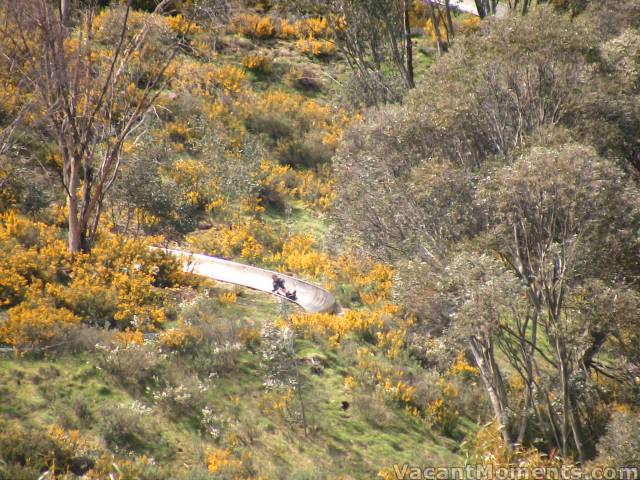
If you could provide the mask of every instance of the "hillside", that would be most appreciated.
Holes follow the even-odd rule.
[[[479,0],[480,17],[451,8],[444,2],[369,1],[141,1],[87,4],[10,1],[0,6],[0,313],[0,479],[315,479],[424,478],[424,468],[475,465],[518,469],[573,467],[583,476],[608,467],[621,474],[640,465],[638,310],[640,205],[638,132],[640,128],[640,0],[608,1],[500,2],[495,16],[488,1]],[[176,248],[271,270],[328,289],[343,308],[340,314],[307,312],[277,296],[185,273],[179,260],[151,246]]]

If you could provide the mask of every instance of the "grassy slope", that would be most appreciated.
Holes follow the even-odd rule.
[[[234,418],[241,446],[251,452],[253,466],[265,478],[372,478],[380,468],[403,462],[437,465],[456,464],[461,460],[456,451],[459,442],[437,435],[425,423],[406,416],[400,406],[383,401],[371,405],[368,401],[358,403],[344,385],[344,377],[357,374],[354,364],[355,339],[336,350],[308,340],[297,340],[296,348],[299,358],[314,356],[323,360],[322,373],[312,373],[308,366],[303,367],[304,395],[309,423],[308,437],[298,425],[290,426],[277,413],[265,414],[259,409],[259,398],[264,391],[259,354],[250,352],[242,353],[231,371],[215,381],[215,387],[207,393],[207,401],[221,417]],[[8,353],[0,357],[0,415],[18,420],[25,425],[45,429],[55,424],[77,429],[100,444],[102,431],[95,420],[101,411],[119,408],[136,400],[152,406],[154,399],[138,390],[126,387],[98,367],[96,354],[85,354],[40,360],[16,358]],[[144,420],[156,426],[160,438],[140,446],[139,451],[175,465],[176,471],[203,464],[203,451],[214,442],[201,436],[197,422],[188,416],[174,417],[155,407]],[[253,88],[257,90],[272,88],[292,89],[279,80],[278,72],[286,72],[291,64],[302,65],[314,71],[329,85],[323,92],[310,94],[315,97],[330,97],[334,82],[328,78],[345,79],[346,70],[343,64],[314,61],[296,54],[294,45],[278,41],[259,48],[273,51],[277,58],[274,75],[265,79],[251,74]],[[259,321],[278,317],[282,310],[277,301],[262,294],[244,291],[236,305],[221,308],[215,315],[220,323],[235,315]],[[300,204],[294,204],[290,214],[266,213],[275,222],[285,222],[293,232],[308,232],[321,239],[328,229],[317,214],[308,211]],[[224,53],[222,62],[235,63],[241,58],[237,50]],[[84,419],[79,418],[76,406],[80,402],[88,405],[89,411]],[[431,60],[418,52],[418,68],[426,68]],[[353,406],[345,412],[339,407],[345,399]]]
[[[241,447],[250,451],[254,468],[265,478],[372,478],[380,468],[403,462],[431,464],[456,464],[461,461],[455,452],[458,442],[434,434],[424,422],[411,419],[399,406],[386,402],[377,405],[354,403],[353,393],[344,387],[344,378],[349,375],[357,376],[353,359],[356,341],[333,350],[311,340],[297,340],[295,349],[300,360],[311,356],[322,359],[323,367],[321,373],[313,373],[304,361],[302,369],[304,398],[309,425],[308,437],[299,424],[290,424],[277,412],[264,413],[259,407],[259,400],[264,391],[259,353],[244,352],[237,358],[233,368],[214,381],[214,387],[207,394],[207,402],[220,417],[234,419],[232,429],[237,433]],[[96,367],[99,362],[93,353],[51,359],[21,359],[5,354],[0,361],[0,415],[20,420],[25,426],[45,429],[55,424],[80,430],[85,436],[101,444],[103,431],[99,424],[100,412],[109,409],[119,409],[137,399],[147,405],[153,405],[151,394],[121,385],[118,380]],[[162,462],[169,462],[179,469],[203,465],[202,454],[214,441],[202,437],[196,420],[188,415],[174,416],[156,407],[145,419],[157,427],[159,438],[140,446],[136,453],[147,453]],[[239,315],[251,318],[277,318],[282,310],[277,301],[259,293],[243,293],[237,305],[224,307],[217,313],[218,321],[224,322],[226,317]],[[75,406],[80,401],[88,405],[90,413],[79,419]],[[344,399],[353,405],[345,412],[340,408]],[[375,416],[369,410],[375,406]]]

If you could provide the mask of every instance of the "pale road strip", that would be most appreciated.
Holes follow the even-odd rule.
[[[292,301],[308,312],[317,313],[334,313],[339,314],[343,311],[335,298],[330,292],[323,288],[281,273],[226,260],[220,258],[173,249],[155,248],[176,257],[182,261],[184,271],[209,278],[218,281],[242,286],[275,295],[272,291],[272,275],[276,274],[285,281],[285,286],[288,291],[296,290],[297,300]],[[281,298],[286,298],[281,295],[276,295]]]
[[[476,5],[475,0],[450,0],[450,7],[458,10],[461,12],[468,13],[475,16],[478,16],[478,13]],[[499,17],[503,17],[507,15],[508,11],[508,6],[503,3],[498,3],[497,7],[496,16]],[[445,5],[445,0],[437,0],[439,4]]]

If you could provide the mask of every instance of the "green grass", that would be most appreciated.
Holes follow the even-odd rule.
[[[209,448],[225,444],[227,436],[232,431],[238,435],[241,450],[249,452],[254,466],[264,478],[373,478],[380,469],[398,463],[460,464],[461,459],[457,453],[458,442],[435,433],[424,421],[407,416],[401,407],[389,402],[381,404],[386,419],[383,425],[372,423],[365,408],[354,406],[353,392],[345,387],[344,376],[357,374],[352,350],[326,347],[323,342],[301,339],[296,341],[296,354],[301,360],[314,356],[325,366],[316,374],[302,360],[303,395],[309,426],[307,437],[300,424],[289,424],[276,412],[266,413],[260,410],[260,399],[264,393],[262,364],[259,352],[244,351],[238,354],[230,370],[221,374],[206,395],[206,402],[219,417],[229,419],[219,441],[200,436],[198,412],[186,412],[176,416],[154,406],[152,415],[142,419],[154,433],[137,447],[137,454],[147,453],[162,463],[172,465],[179,471],[186,465],[203,467],[202,454]],[[0,361],[0,381],[2,397],[0,416],[18,420],[26,426],[44,430],[55,424],[79,429],[84,436],[102,444],[101,412],[129,405],[136,400],[153,407],[153,397],[134,386],[124,387],[120,381],[99,368],[96,353],[43,359],[21,358],[6,354]],[[276,318],[280,307],[271,297],[248,291],[241,296],[238,304],[222,308],[216,315],[219,321],[225,321],[226,317]],[[90,421],[79,420],[74,406],[80,401],[88,405]],[[342,400],[352,405],[346,412],[341,409]],[[188,369],[188,362],[181,368]]]

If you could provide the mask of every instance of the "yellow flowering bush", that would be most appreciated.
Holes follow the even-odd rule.
[[[264,114],[273,114],[277,113],[283,115],[296,125],[302,132],[315,134],[317,131],[324,135],[330,131],[334,133],[342,130],[354,120],[348,114],[346,110],[340,108],[335,109],[314,99],[310,99],[298,93],[289,93],[279,90],[270,90],[243,106],[245,116],[255,115],[257,113]]]
[[[218,299],[220,304],[223,305],[229,305],[237,303],[237,294],[234,292],[224,292],[219,295]]]
[[[282,416],[286,415],[287,410],[289,409],[294,397],[294,391],[291,387],[282,392],[279,392],[275,390],[263,393],[259,398],[258,403],[258,407],[261,413],[268,415],[275,413]]]
[[[250,327],[241,327],[238,333],[238,337],[241,342],[248,348],[252,349],[256,347],[260,342],[261,337],[260,333],[256,328]]]
[[[435,44],[437,41],[437,37],[435,29],[433,24],[430,18],[424,22],[424,27],[423,27],[427,37],[431,39],[431,42]],[[439,24],[440,31],[442,32],[442,26],[443,25]]]
[[[17,352],[27,351],[42,348],[63,337],[66,328],[79,323],[81,319],[65,308],[58,308],[50,300],[39,298],[30,301],[26,301],[8,310],[8,319],[0,325],[0,342],[14,346]]]
[[[358,301],[364,305],[375,305],[379,304],[383,305],[389,301],[393,282],[393,270],[387,265],[374,261],[369,258],[359,258],[355,255],[346,254],[339,257],[335,263],[335,281],[340,283],[345,293],[350,295],[346,300],[347,302]]]
[[[88,480],[99,480],[112,479],[117,480],[145,478],[148,474],[149,470],[157,467],[157,462],[153,458],[146,455],[131,457],[115,456],[111,454],[104,453],[98,457],[95,466],[82,477]]]
[[[280,234],[273,227],[254,217],[236,216],[231,223],[219,225],[205,232],[189,236],[186,241],[194,250],[231,259],[239,257],[243,259],[254,261],[262,259],[266,253],[280,246]]]
[[[181,201],[185,204],[203,211],[212,212],[224,204],[224,199],[215,178],[203,161],[190,158],[183,158],[174,162],[171,168],[167,168],[164,173],[175,182],[180,192]]]
[[[531,447],[526,448],[521,446],[514,447],[505,444],[497,422],[493,421],[479,429],[469,442],[470,462],[485,466],[491,466],[495,468],[507,467],[530,468],[528,469],[549,467],[562,468],[568,468],[575,466],[566,459],[559,455],[549,455],[541,452]]]
[[[299,27],[300,35],[309,38],[328,38],[331,36],[331,32],[329,24],[326,18],[322,17],[321,18],[315,17],[309,17],[299,21]]]
[[[252,13],[243,13],[234,17],[229,24],[229,30],[232,32],[241,34],[250,38],[259,39],[268,39],[273,38],[276,34],[276,27],[272,18],[268,16],[262,16]]]
[[[459,376],[466,379],[473,379],[478,377],[479,373],[478,369],[470,364],[469,363],[466,358],[464,351],[461,351],[457,356],[455,361],[449,370],[449,374],[455,376]]]
[[[302,34],[300,27],[300,22],[295,22],[291,23],[285,19],[281,19],[278,26],[277,37],[281,39],[288,40],[300,38]]]
[[[126,347],[132,345],[142,345],[144,342],[144,334],[139,330],[132,330],[128,328],[123,331],[117,332],[114,336],[114,341],[121,344]]]
[[[122,23],[121,19],[124,15],[124,8],[109,8],[102,10],[92,18],[92,28],[94,37],[97,41],[109,44],[115,41],[120,33],[119,27]],[[146,23],[148,24],[152,33],[162,35],[166,38],[170,38],[168,36],[171,23],[168,18],[148,13],[141,10],[133,9],[129,11],[127,22],[127,39],[132,39],[136,33],[140,31]]]
[[[243,464],[242,460],[234,457],[232,451],[228,449],[218,448],[214,448],[207,453],[206,458],[206,462],[209,473],[216,475],[234,475],[234,478],[238,478],[237,475],[241,473],[243,469]]]
[[[169,16],[165,17],[165,20],[169,29],[177,35],[184,38],[188,34],[194,35],[200,33],[204,30],[198,25],[192,21],[187,20],[182,14],[178,14],[174,16]]]
[[[469,15],[462,15],[458,20],[455,25],[461,32],[466,33],[472,32],[478,30],[480,26],[480,18],[475,16]]]
[[[270,74],[273,69],[273,58],[268,55],[257,53],[254,53],[246,55],[242,58],[242,63],[244,67],[248,70],[265,74]]]
[[[211,77],[216,86],[228,95],[234,95],[240,93],[245,75],[245,72],[241,69],[231,65],[225,65],[221,67],[213,69],[211,73]]]
[[[380,386],[385,394],[398,401],[406,407],[411,414],[417,413],[415,406],[414,397],[416,390],[409,382],[404,371],[386,365],[379,361],[371,350],[366,347],[360,347],[356,353],[356,366],[364,382],[376,384]]]
[[[400,478],[399,478],[396,472],[393,468],[389,467],[384,467],[377,472],[377,477],[381,478],[383,480],[405,480]]]
[[[304,312],[293,314],[288,318],[288,322],[283,320],[279,321],[279,326],[284,327],[290,325],[306,337],[315,337],[328,338],[330,345],[338,345],[343,338],[352,333],[359,333],[372,332],[376,329],[382,328],[384,322],[383,319],[384,312],[381,310],[372,311],[364,310],[360,311],[348,310],[341,316],[323,313],[308,313]]]
[[[331,275],[331,262],[329,257],[325,254],[317,251],[314,247],[316,243],[315,239],[311,235],[305,234],[300,234],[291,237],[285,241],[280,251],[271,257],[270,261],[274,262],[282,269],[304,275],[312,279],[320,279]]]
[[[67,252],[66,243],[60,238],[60,231],[56,228],[24,218],[12,211],[0,214],[0,307],[15,305],[24,299],[29,285],[37,281],[45,284],[51,282],[57,281],[69,267],[70,257]]]
[[[148,250],[154,239],[139,240],[125,239],[108,234],[104,234],[90,254],[78,254],[73,259],[69,275],[71,279],[68,284],[50,283],[46,285],[45,292],[58,304],[74,312],[88,322],[102,324],[106,322],[124,329],[131,327],[135,329],[152,329],[165,322],[165,315],[163,307],[164,294],[159,287],[173,286],[182,282],[185,276],[177,261],[161,252]]]
[[[170,140],[175,143],[183,144],[189,141],[193,136],[188,126],[185,122],[179,120],[175,120],[177,121],[167,123],[165,127]]]
[[[58,425],[54,425],[46,429],[31,426],[26,422],[14,419],[9,420],[6,416],[0,419],[0,450],[3,454],[1,471],[4,478],[16,478],[12,475],[6,476],[7,472],[4,467],[11,465],[25,467],[25,471],[8,469],[10,471],[25,472],[19,478],[37,478],[46,471],[69,472],[73,465],[79,459],[93,456],[98,451],[98,445],[90,438],[85,436],[78,430],[64,428]],[[61,478],[57,474],[49,477]],[[28,476],[32,471],[35,476]]]
[[[349,390],[354,390],[357,386],[357,382],[353,376],[347,376],[344,381],[345,388]]]
[[[159,342],[162,347],[171,350],[185,352],[191,349],[200,343],[203,339],[203,333],[197,328],[188,324],[181,323],[178,327],[165,330],[159,333]]]
[[[291,189],[291,195],[305,202],[305,204],[312,208],[316,208],[322,211],[328,211],[332,206],[337,196],[337,194],[334,188],[335,181],[327,175],[319,175],[313,171],[308,170],[306,171],[295,171],[295,180],[296,186]]]
[[[406,335],[406,329],[397,328],[399,329],[392,329],[385,332],[381,331],[376,333],[376,337],[378,345],[385,350],[387,356],[392,359],[398,356],[404,347]]]
[[[291,22],[285,19],[281,19],[277,26],[277,37],[282,39],[289,40],[308,38],[312,39],[317,38],[331,38],[331,30],[327,18],[311,17]]]
[[[297,41],[296,46],[301,53],[318,58],[328,58],[335,54],[335,45],[334,41],[321,39],[320,40],[307,38],[305,39],[301,39]]]
[[[323,211],[328,211],[332,206],[337,194],[334,188],[335,183],[326,172],[317,173],[311,170],[295,170],[291,166],[263,161],[260,166],[260,170],[258,174],[258,182],[265,196],[272,202],[284,202],[288,199],[300,200],[304,202],[306,206]]]
[[[449,382],[444,379],[440,379],[438,383],[438,396],[433,400],[428,402],[424,407],[426,419],[429,419],[434,426],[444,433],[450,434],[455,426],[459,416],[459,412],[455,404],[455,399],[458,395],[458,390]]]

